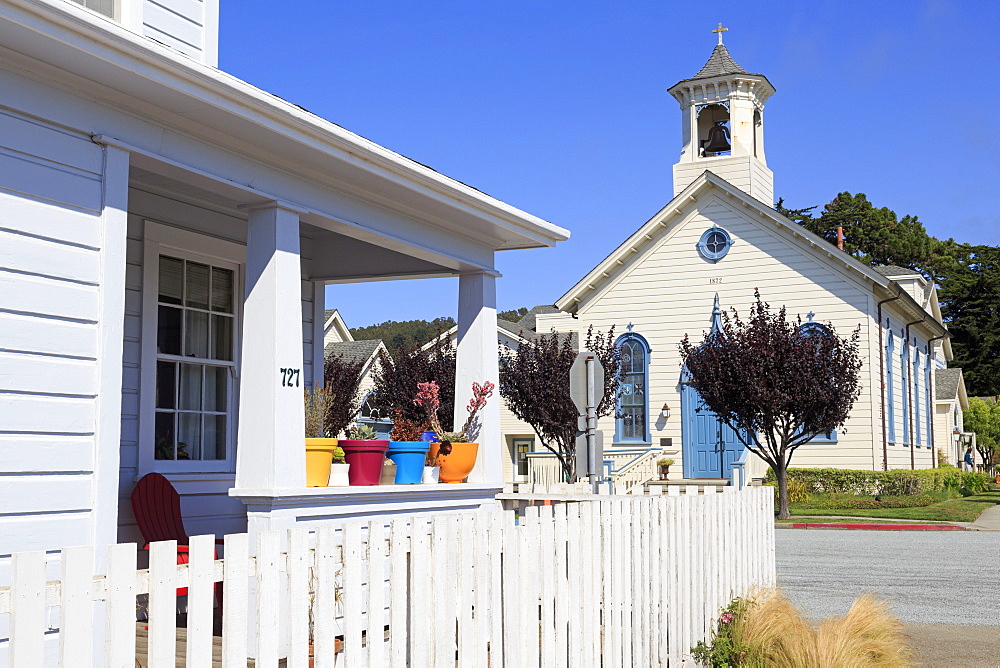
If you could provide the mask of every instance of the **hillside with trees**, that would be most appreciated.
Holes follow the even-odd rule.
[[[818,206],[796,209],[787,208],[780,198],[775,207],[777,211],[836,246],[838,225],[844,229],[844,251],[870,266],[892,264],[918,271],[936,283],[943,316],[951,332],[954,357],[951,366],[962,368],[969,395],[992,396],[1000,395],[1000,247],[957,242],[953,239],[941,240],[929,235],[916,216],[899,216],[887,207],[876,208],[863,193],[842,192],[817,212]]]
[[[424,344],[442,332],[446,331],[457,324],[452,317],[439,317],[430,321],[424,320],[393,321],[391,320],[369,326],[350,329],[351,335],[357,340],[381,339],[392,354]]]

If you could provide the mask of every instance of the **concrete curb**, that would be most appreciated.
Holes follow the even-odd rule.
[[[952,524],[875,524],[853,523],[778,523],[775,528],[804,529],[840,529],[863,530],[906,531],[966,531],[965,527]]]

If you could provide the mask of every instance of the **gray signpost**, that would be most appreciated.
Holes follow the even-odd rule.
[[[577,440],[577,476],[583,470],[590,479],[593,492],[597,494],[603,460],[602,443],[596,428],[597,424],[596,409],[603,394],[604,382],[604,367],[594,353],[580,352],[570,369],[570,392],[571,398],[580,414],[583,429]],[[586,443],[582,454],[580,446]]]

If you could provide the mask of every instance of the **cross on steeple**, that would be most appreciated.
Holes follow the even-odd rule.
[[[718,44],[721,45],[723,44],[723,37],[722,33],[729,30],[728,28],[723,28],[723,25],[720,21],[717,25],[717,29],[711,31],[718,34]]]

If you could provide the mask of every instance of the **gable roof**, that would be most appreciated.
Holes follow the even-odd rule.
[[[378,349],[383,345],[380,339],[369,340],[334,342],[326,345],[324,351],[324,356],[329,357],[333,355],[342,355],[348,361],[354,362],[359,361],[367,363],[372,359]]]
[[[921,273],[915,270],[901,267],[894,265],[880,265],[872,267],[873,271],[884,277],[904,276],[923,277]]]
[[[537,321],[536,316],[540,314],[558,313],[560,310],[553,305],[538,305],[530,309],[526,316],[522,316],[516,324],[520,329],[533,331],[537,331]]]
[[[964,382],[962,368],[945,368],[935,370],[935,398],[939,400],[951,400],[955,399],[958,393],[960,384]]]
[[[554,303],[558,309],[576,314],[580,303],[590,294],[594,293],[619,275],[619,270],[626,265],[629,258],[657,241],[655,234],[662,228],[668,228],[684,218],[705,196],[713,191],[739,204],[760,219],[770,222],[782,233],[801,239],[807,246],[807,251],[820,260],[836,263],[865,283],[875,284],[880,298],[892,297],[908,311],[919,318],[929,317],[922,321],[939,336],[949,336],[947,328],[900,286],[848,254],[838,250],[822,238],[790,220],[710,171],[706,170],[693,181],[560,298]]]

